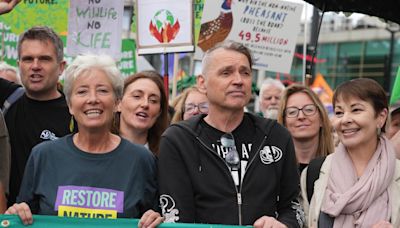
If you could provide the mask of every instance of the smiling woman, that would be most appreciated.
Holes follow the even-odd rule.
[[[316,94],[308,87],[298,84],[294,84],[285,89],[283,96],[281,100],[281,105],[278,114],[278,122],[284,125],[288,129],[292,136],[295,147],[296,157],[299,164],[299,171],[301,172],[309,163],[313,158],[325,156],[333,152],[334,149],[331,131],[332,128],[326,111],[322,103]]]
[[[119,71],[113,59],[108,56],[86,55],[77,57],[66,70],[64,90],[69,109],[78,124],[78,132],[53,141],[40,144],[34,148],[28,161],[20,192],[18,199],[19,203],[9,208],[6,213],[19,215],[25,224],[33,223],[32,213],[63,216],[107,218],[130,217],[138,218],[148,211],[154,215],[150,220],[146,218],[146,227],[152,223],[160,223],[162,219],[159,214],[149,209],[156,209],[157,201],[157,186],[155,176],[156,167],[154,157],[144,147],[133,144],[111,132],[111,126],[118,102],[122,94],[123,82]]]
[[[301,181],[302,195],[305,200],[304,208],[309,214],[309,227],[353,227],[355,223],[362,227],[397,227],[400,222],[399,212],[400,204],[399,196],[400,188],[400,163],[395,157],[395,151],[393,146],[383,134],[388,112],[388,101],[384,90],[375,80],[364,78],[347,81],[337,87],[333,97],[334,113],[334,127],[340,139],[340,143],[333,154],[328,156],[322,165],[319,177],[314,186],[314,193],[309,205],[306,198],[306,184],[305,180],[306,170],[303,172]]]

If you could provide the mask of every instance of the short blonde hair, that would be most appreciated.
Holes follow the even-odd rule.
[[[68,66],[65,72],[64,88],[64,92],[66,99],[67,103],[70,104],[70,99],[72,91],[72,86],[76,79],[84,72],[89,71],[92,69],[98,69],[103,71],[110,80],[113,88],[114,94],[117,100],[121,99],[123,91],[123,80],[120,72],[116,65],[115,61],[108,55],[99,55],[88,54],[77,56],[73,62]]]

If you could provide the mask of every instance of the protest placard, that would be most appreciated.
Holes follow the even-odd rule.
[[[300,27],[300,20],[303,6],[301,4],[278,0],[205,0],[202,21],[198,43],[196,49],[196,57],[200,59],[203,53],[218,42],[225,40],[232,40],[242,43],[253,51],[254,58],[254,68],[277,72],[289,73],[293,59],[294,51]],[[214,7],[217,5],[221,7]]]
[[[123,0],[116,0],[112,1],[102,0],[71,0],[70,5],[68,21],[67,54],[73,56],[84,53],[107,54],[112,56],[116,59],[120,58],[122,28],[123,8]]]
[[[173,5],[170,0],[137,0],[136,8],[137,38],[137,44],[138,54],[151,54],[160,53],[183,52],[189,52],[194,50],[193,39],[193,0],[175,0]]]

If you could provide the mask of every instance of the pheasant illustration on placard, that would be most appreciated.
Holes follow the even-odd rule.
[[[221,11],[218,17],[213,20],[206,22],[201,25],[199,36],[198,45],[204,52],[215,45],[217,43],[222,41],[226,39],[230,32],[233,22],[233,18],[231,8],[232,0],[225,0],[221,6]]]

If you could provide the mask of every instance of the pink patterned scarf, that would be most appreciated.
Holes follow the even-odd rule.
[[[391,214],[391,200],[388,191],[388,187],[392,181],[394,176],[396,159],[394,149],[385,136],[381,136],[379,140],[377,149],[368,164],[364,172],[360,178],[357,177],[352,161],[347,152],[343,144],[340,144],[333,155],[331,170],[326,191],[322,205],[321,211],[335,218],[333,228],[352,227],[370,227],[381,220],[389,221]]]

